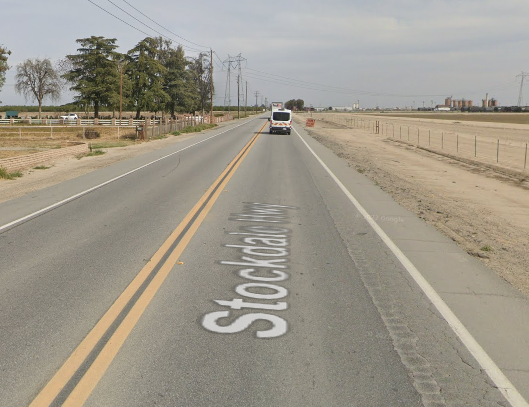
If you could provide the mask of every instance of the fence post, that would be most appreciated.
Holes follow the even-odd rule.
[[[475,134],[475,157],[477,157],[477,137]]]
[[[429,130],[429,136],[428,141],[429,139],[428,144],[430,147],[431,143],[431,130]]]

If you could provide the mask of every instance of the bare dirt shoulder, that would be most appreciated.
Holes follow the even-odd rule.
[[[364,174],[392,196],[397,202],[451,238],[470,254],[477,257],[504,279],[529,297],[529,190],[519,180],[498,173],[484,166],[469,164],[375,135],[361,129],[352,129],[319,119],[310,131],[311,136],[332,150],[335,154],[349,162],[352,167]],[[306,115],[297,115],[296,120],[301,124],[305,124]]]
[[[22,177],[11,180],[0,179],[0,202],[2,202],[22,196],[28,193],[54,185],[126,159],[141,155],[179,142],[194,136],[188,135],[173,136],[169,135],[167,138],[140,143],[124,147],[102,149],[106,153],[103,155],[79,158],[75,157],[66,157],[60,158],[49,164],[47,169],[33,169],[22,171],[23,175]]]

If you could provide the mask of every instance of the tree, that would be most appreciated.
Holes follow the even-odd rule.
[[[12,53],[8,49],[1,45],[0,46],[0,90],[1,90],[5,82],[5,72],[10,68],[8,64],[7,65],[8,56]]]
[[[57,71],[53,66],[50,60],[46,58],[42,60],[38,59],[28,59],[17,66],[17,73],[15,77],[16,81],[15,88],[16,92],[24,95],[26,99],[30,98],[37,101],[39,106],[38,117],[41,118],[42,108],[42,102],[45,97],[49,97],[55,101],[60,99],[62,84],[60,77]]]
[[[136,110],[136,119],[140,118],[142,110],[155,111],[159,111],[165,109],[165,103],[170,99],[163,87],[164,82],[163,77],[168,70],[159,62],[159,56],[158,41],[154,38],[148,37],[141,41],[132,49],[127,54],[127,58],[126,73],[130,81],[131,92],[129,96],[129,106]]]
[[[163,89],[168,96],[165,106],[165,110],[173,117],[177,111],[189,111],[193,110],[196,103],[196,93],[194,90],[189,71],[187,69],[188,63],[186,60],[183,48],[179,45],[176,49],[172,47],[171,41],[164,40],[158,37],[158,59],[162,65],[167,69],[163,77]]]
[[[69,89],[78,93],[78,95],[74,97],[78,104],[94,106],[94,116],[98,118],[100,107],[105,106],[116,108],[119,104],[119,98],[120,74],[117,66],[118,62],[123,59],[123,55],[117,52],[116,39],[110,39],[99,36],[92,36],[88,38],[75,40],[82,46],[77,50],[79,54],[73,55],[67,55],[66,58],[71,67],[69,71],[63,75],[63,78],[74,85]]]
[[[285,107],[290,110],[298,110],[302,111],[304,108],[304,101],[300,99],[294,100],[296,99],[291,99],[293,100],[290,100],[285,103]]]
[[[297,109],[297,110],[302,111],[304,110],[304,100],[300,99],[298,99],[295,101],[295,105]]]
[[[211,109],[211,91],[212,87],[211,80],[211,68],[210,57],[208,53],[200,53],[198,57],[191,62],[189,67],[191,72],[192,78],[194,82],[198,98],[199,109],[203,111]]]
[[[285,103],[285,107],[286,109],[293,110],[293,109],[295,105],[295,100],[293,99],[291,100],[290,100]]]

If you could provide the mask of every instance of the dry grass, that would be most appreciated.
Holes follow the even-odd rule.
[[[0,159],[35,153],[43,150],[44,149],[56,149],[64,147],[68,145],[68,143],[59,140],[23,139],[12,139],[0,137]]]
[[[135,135],[135,130],[128,128],[123,128],[120,132],[121,136],[119,140],[116,137],[117,132],[116,128],[108,126],[89,127],[73,126],[54,126],[51,128],[48,126],[0,126],[0,159],[30,154],[46,149],[55,149],[64,147],[68,145],[68,141],[83,141],[88,143],[97,144],[99,148],[121,147],[136,143],[132,139]],[[96,130],[100,137],[93,139],[82,139],[83,130]]]
[[[454,121],[466,121],[481,122],[498,123],[521,124],[529,124],[529,113],[501,113],[497,112],[485,113],[415,113],[377,113],[377,115],[392,117],[427,119],[432,119]]]

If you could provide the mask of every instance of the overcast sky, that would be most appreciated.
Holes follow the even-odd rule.
[[[503,105],[517,105],[521,71],[529,71],[529,0],[360,0],[216,1],[132,0],[29,0],[21,4],[0,0],[4,13],[0,27],[0,43],[12,51],[5,85],[0,92],[3,105],[35,104],[14,92],[16,65],[30,58],[50,58],[53,62],[75,52],[78,45],[74,40],[94,35],[117,39],[121,52],[126,52],[148,35],[155,36],[161,34],[188,47],[185,55],[196,56],[199,50],[215,52],[215,105],[224,104],[227,72],[220,62],[241,54],[243,82],[248,82],[249,104],[255,104],[255,91],[259,92],[259,102],[303,99],[308,106],[350,106],[359,100],[361,107],[383,107],[428,106],[443,103],[446,96],[469,99],[480,105],[487,92]],[[237,105],[237,69],[231,79],[231,105]],[[72,94],[64,91],[61,103],[71,102]],[[529,81],[524,91],[524,103],[529,105]],[[137,21],[115,6],[120,7],[142,22]],[[143,32],[125,24],[116,16]]]

